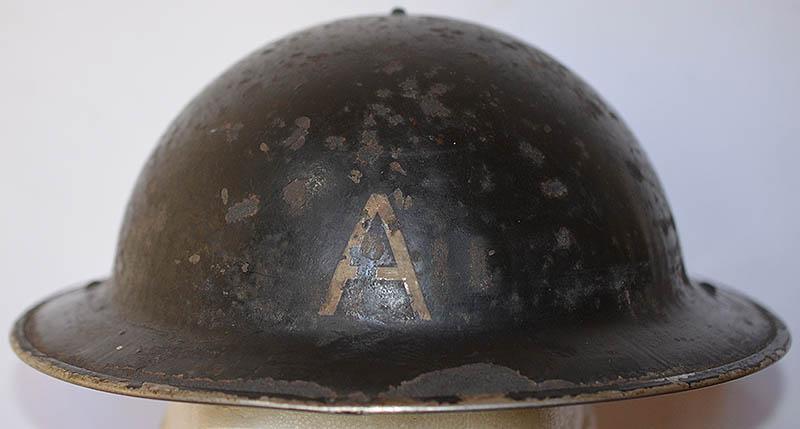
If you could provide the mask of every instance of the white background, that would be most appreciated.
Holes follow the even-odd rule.
[[[461,2],[404,1],[409,13],[429,13],[469,19],[508,32],[551,53],[591,83],[626,119],[656,166],[674,210],[690,272],[722,281],[750,294],[783,316],[795,335],[800,335],[800,228],[798,222],[800,171],[800,1],[677,1],[665,2],[615,1],[523,1]],[[186,102],[225,67],[266,42],[315,23],[355,14],[388,13],[395,2],[141,1],[41,1],[0,0],[0,328],[7,331],[21,310],[58,289],[109,272],[120,219],[136,175],[161,132]],[[800,351],[796,350],[774,367],[744,380],[699,392],[601,406],[601,422],[608,427],[665,427],[794,428],[800,396]],[[0,347],[0,426],[12,428],[157,427],[164,403],[103,394],[52,380],[21,364],[5,344]]]

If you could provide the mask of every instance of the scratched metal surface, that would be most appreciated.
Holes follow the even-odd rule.
[[[727,289],[690,281],[685,274],[674,223],[656,176],[630,131],[590,87],[547,55],[514,38],[471,24],[431,17],[389,16],[344,20],[298,32],[264,47],[230,68],[188,105],[166,132],[139,179],[123,223],[112,278],[55,296],[22,316],[11,335],[16,349],[26,362],[47,373],[82,385],[125,394],[169,399],[347,412],[423,411],[538,406],[615,399],[688,389],[740,377],[776,361],[789,347],[789,335],[783,323],[757,304]]]

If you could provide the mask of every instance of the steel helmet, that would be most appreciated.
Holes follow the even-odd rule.
[[[48,298],[21,316],[11,333],[15,350],[26,363],[56,378],[105,391],[160,399],[340,412],[390,412],[487,409],[568,404],[642,396],[715,384],[754,372],[779,359],[791,342],[785,325],[768,310],[735,291],[686,277],[674,221],[658,179],[640,146],[618,116],[588,85],[551,57],[517,39],[477,25],[441,18],[395,14],[342,20],[306,29],[270,44],[238,62],[203,90],[169,127],[141,173],[126,212],[111,277]]]

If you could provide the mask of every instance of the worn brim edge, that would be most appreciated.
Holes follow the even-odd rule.
[[[785,324],[772,313],[753,300],[729,289],[722,289],[724,293],[732,295],[753,305],[775,326],[775,335],[762,349],[744,358],[701,371],[664,377],[655,377],[644,379],[621,379],[612,383],[578,385],[568,390],[574,392],[583,388],[587,392],[573,394],[554,391],[552,396],[536,398],[514,399],[501,395],[481,395],[462,398],[458,403],[449,404],[433,401],[394,400],[388,399],[366,403],[356,402],[350,403],[346,402],[324,403],[269,396],[247,397],[218,391],[180,387],[164,384],[146,382],[139,385],[132,385],[129,380],[103,374],[75,366],[50,357],[36,349],[28,340],[25,334],[25,325],[29,316],[42,305],[74,290],[69,290],[53,295],[28,310],[16,321],[10,336],[12,348],[22,361],[40,372],[72,384],[105,392],[143,398],[183,402],[256,407],[317,412],[361,414],[479,411],[573,405],[644,397],[696,389],[719,384],[746,376],[765,368],[779,360],[790,349],[791,339]]]

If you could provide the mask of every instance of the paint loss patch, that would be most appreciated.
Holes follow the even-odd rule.
[[[508,367],[487,363],[475,363],[452,368],[443,369],[426,373],[393,387],[382,395],[389,398],[396,397],[428,398],[432,397],[453,396],[458,397],[474,395],[499,394],[505,394],[511,392],[520,392],[533,391],[537,389],[537,383],[533,380]]]
[[[252,193],[249,197],[231,206],[227,211],[225,217],[226,224],[236,223],[253,216],[258,212],[260,204],[260,200],[258,196]]]

